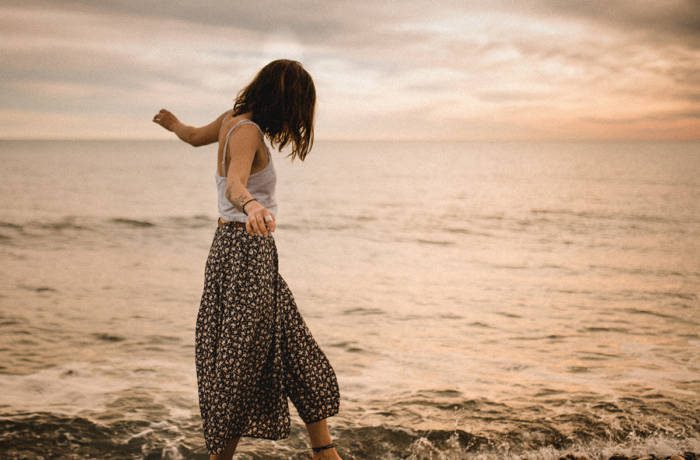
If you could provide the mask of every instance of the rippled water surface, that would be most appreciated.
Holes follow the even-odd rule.
[[[700,452],[700,143],[577,144],[317,142],[304,165],[276,154],[280,272],[285,277],[311,330],[336,369],[341,390],[341,413],[329,421],[344,459],[439,458],[558,458],[567,454],[599,457]],[[215,146],[192,148],[176,142],[0,141],[0,258],[0,429],[4,456],[54,453],[91,458],[205,458],[197,400],[194,361],[194,325],[203,282],[204,264],[216,228]],[[309,458],[308,439],[291,401],[292,436],[282,441],[243,439],[237,458]]]

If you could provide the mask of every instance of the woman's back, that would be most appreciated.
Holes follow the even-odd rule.
[[[250,119],[242,118],[226,129],[223,146],[218,155],[220,167],[223,175],[216,172],[215,177],[217,192],[218,210],[221,218],[227,221],[247,222],[247,215],[236,208],[226,196],[227,182],[227,155],[230,136],[239,127],[246,124],[250,124],[256,127],[261,135],[261,141],[267,162],[262,168],[250,173],[246,187],[252,196],[272,213],[276,218],[277,210],[277,205],[275,197],[276,179],[276,173],[270,151],[264,141],[264,134],[258,125]]]

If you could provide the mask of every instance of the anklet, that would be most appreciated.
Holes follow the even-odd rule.
[[[330,448],[335,447],[335,443],[331,443],[326,445],[318,447],[312,447],[312,450],[315,452],[319,452],[322,450]]]

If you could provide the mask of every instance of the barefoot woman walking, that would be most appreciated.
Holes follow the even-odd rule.
[[[275,171],[270,153],[264,141],[265,135],[281,150],[287,143],[292,146],[291,158],[305,158],[312,146],[315,97],[314,81],[298,61],[275,60],[261,69],[250,84],[238,93],[233,107],[207,126],[196,128],[182,124],[172,113],[164,109],[154,116],[154,121],[194,146],[219,142],[216,178],[219,218],[205,267],[204,286],[196,323],[195,359],[199,400],[205,443],[211,459],[231,459],[241,436],[277,440],[290,435],[289,396],[309,432],[314,459],[339,459],[325,420],[339,412],[340,397],[335,372],[301,316],[289,287],[278,271],[277,249],[272,234],[276,229]]]

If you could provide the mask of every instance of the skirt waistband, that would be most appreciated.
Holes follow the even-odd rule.
[[[218,227],[222,227],[226,225],[230,226],[246,228],[246,224],[245,222],[233,221],[226,221],[219,217],[218,220]]]

